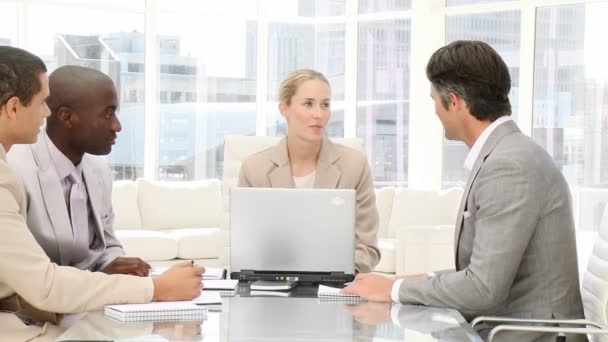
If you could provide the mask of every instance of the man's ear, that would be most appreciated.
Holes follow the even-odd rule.
[[[4,110],[6,111],[9,118],[14,119],[15,119],[17,114],[18,108],[22,105],[18,97],[14,96],[8,99],[3,106]]]
[[[460,109],[467,106],[466,101],[461,97],[457,94],[453,92],[448,93],[449,98],[448,107],[452,107],[456,109]]]
[[[57,115],[57,118],[60,123],[66,127],[71,128],[73,127],[73,122],[74,113],[72,109],[68,107],[60,107],[56,112],[54,115]]]

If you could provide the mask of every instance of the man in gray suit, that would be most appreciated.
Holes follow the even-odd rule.
[[[431,83],[431,95],[435,103],[435,109],[448,139],[463,141],[470,149],[464,165],[470,172],[455,228],[455,270],[438,271],[433,274],[407,276],[400,279],[391,279],[376,275],[359,275],[344,292],[357,294],[370,300],[387,301],[458,309],[468,321],[480,315],[488,315],[530,318],[582,318],[583,314],[579,285],[574,226],[568,185],[550,156],[530,138],[522,133],[510,118],[511,108],[508,97],[511,82],[507,66],[497,53],[485,43],[476,41],[457,41],[440,49],[433,54],[427,66],[427,76]],[[481,326],[482,337],[490,326]]]
[[[49,77],[50,95],[47,102],[52,114],[47,120],[46,132],[41,132],[35,144],[15,146],[8,155],[9,164],[19,173],[25,186],[27,198],[27,223],[34,236],[51,260],[57,264],[113,274],[128,274],[146,276],[150,266],[139,258],[124,257],[124,251],[113,230],[114,214],[111,201],[112,181],[108,165],[100,158],[93,155],[105,155],[110,153],[121,126],[117,117],[118,103],[116,89],[112,80],[104,74],[96,70],[77,66],[65,66],[57,69]]]

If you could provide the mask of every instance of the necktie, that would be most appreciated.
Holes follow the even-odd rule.
[[[72,254],[72,262],[77,262],[81,260],[85,257],[89,247],[89,235],[88,218],[87,197],[82,178],[74,172],[68,176],[71,183],[70,192],[70,216],[72,227],[72,231],[74,239],[74,250]]]

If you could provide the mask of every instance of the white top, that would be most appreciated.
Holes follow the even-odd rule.
[[[305,189],[314,188],[314,184],[315,180],[316,170],[305,176],[301,177],[299,177],[293,176],[294,183],[296,188],[301,189]]]
[[[497,119],[488,126],[481,134],[475,142],[468,154],[464,162],[464,167],[469,171],[471,171],[478,157],[481,150],[491,133],[500,125],[505,122],[512,121],[511,115],[506,115]]]

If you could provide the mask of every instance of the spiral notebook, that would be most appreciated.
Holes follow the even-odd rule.
[[[109,305],[105,306],[104,310],[104,314],[112,318],[122,321],[150,321],[173,320],[204,320],[208,309],[214,309],[221,308],[221,299],[219,293],[213,292],[203,292],[200,296],[190,301],[155,302],[143,304],[131,304]]]
[[[337,302],[354,303],[358,303],[366,301],[357,295],[341,293],[341,288],[330,287],[330,286],[319,285],[318,290],[318,294],[319,302]]]

